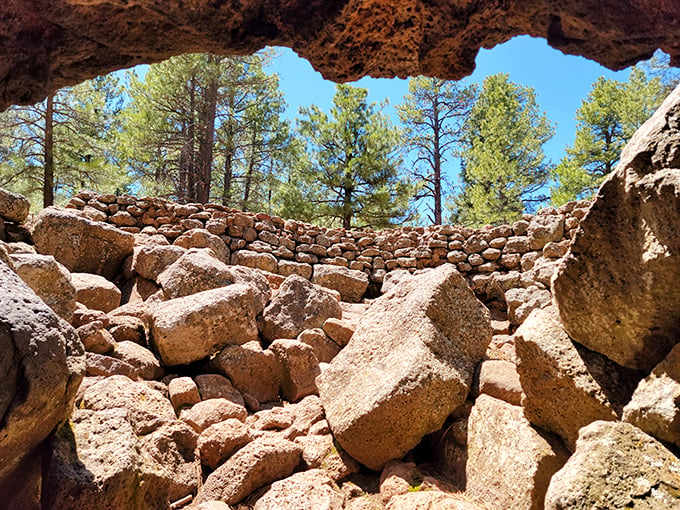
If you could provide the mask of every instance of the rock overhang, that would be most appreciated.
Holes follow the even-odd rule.
[[[111,71],[140,64],[160,61],[176,54],[204,51],[225,54],[248,54],[267,46],[288,46],[310,62],[324,77],[338,82],[351,81],[364,76],[383,77],[428,75],[457,80],[473,72],[479,48],[490,48],[520,34],[545,38],[551,46],[567,53],[592,59],[611,69],[621,69],[651,56],[658,48],[670,54],[672,63],[680,63],[680,2],[651,0],[531,0],[456,0],[442,1],[400,0],[190,0],[186,1],[134,0],[4,0],[0,9],[0,111],[11,104],[27,104],[41,100],[51,91]]]

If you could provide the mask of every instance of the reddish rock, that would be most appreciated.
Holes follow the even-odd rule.
[[[134,236],[105,223],[92,221],[61,208],[49,207],[39,213],[33,232],[33,238],[37,251],[42,254],[52,255],[70,271],[97,274],[111,280],[118,274],[125,259],[133,252]]]
[[[202,401],[192,406],[191,408],[183,410],[180,415],[181,419],[190,425],[199,433],[200,433],[212,425],[233,418],[244,421],[248,413],[245,408],[226,399],[217,398]]]
[[[196,499],[197,503],[213,500],[220,500],[232,505],[241,501],[255,490],[267,484],[291,475],[301,460],[301,449],[298,445],[284,439],[269,437],[263,437],[248,444],[233,455],[223,464],[210,474],[198,494]]]
[[[98,275],[83,273],[71,273],[71,280],[76,290],[76,300],[80,303],[91,309],[98,310],[108,313],[118,307],[121,301],[121,291],[112,283],[106,279]]]
[[[241,448],[253,440],[253,438],[247,426],[238,419],[227,419],[210,426],[202,432],[198,440],[197,446],[201,462],[206,466],[213,470],[217,468],[221,463]]]
[[[259,402],[265,402],[277,400],[279,392],[279,386],[278,365],[274,353],[268,350],[264,351],[258,341],[252,341],[240,346],[228,346],[217,355],[212,362],[215,369],[229,378],[237,389],[245,396],[250,395]]]
[[[201,401],[201,399],[197,385],[191,377],[175,377],[168,384],[168,391],[169,397],[176,411],[178,413],[182,407],[191,406]]]
[[[295,340],[282,340],[275,340],[269,348],[274,354],[278,362],[280,387],[282,396],[288,401],[295,402],[308,395],[317,393],[315,379],[320,373],[319,363],[311,346]]]

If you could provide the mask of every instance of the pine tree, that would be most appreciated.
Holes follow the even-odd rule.
[[[56,198],[63,198],[81,188],[90,188],[100,191],[124,191],[128,183],[127,176],[117,163],[114,153],[114,141],[118,131],[118,116],[121,106],[121,92],[117,80],[112,74],[85,82],[77,86],[63,89],[49,96],[43,102],[30,106],[15,106],[0,114],[0,128],[3,149],[0,153],[0,186],[8,187],[32,197],[34,204],[39,193],[44,207],[54,204]]]
[[[566,147],[567,156],[554,168],[553,177],[556,183],[551,189],[551,200],[556,205],[592,195],[604,179],[615,167],[625,144],[633,134],[649,117],[665,97],[666,91],[659,78],[648,79],[641,69],[633,68],[626,83],[600,77],[593,85],[592,89],[576,113],[577,129],[573,147]]]
[[[316,218],[344,228],[385,227],[403,220],[407,214],[411,188],[399,174],[401,162],[399,132],[382,111],[382,105],[367,102],[367,90],[346,85],[337,85],[330,117],[316,106],[300,109],[299,132],[306,142],[309,164],[298,169],[300,177],[307,187],[313,190],[313,194],[305,198],[313,204]]]
[[[476,86],[462,87],[456,82],[420,76],[409,81],[409,92],[404,98],[404,102],[397,106],[397,112],[401,121],[405,127],[404,139],[407,147],[416,151],[417,157],[412,175],[418,187],[415,199],[427,199],[430,212],[430,223],[442,224],[443,205],[445,178],[444,165],[452,154],[460,140],[462,124],[469,114],[476,95]]]
[[[277,181],[272,176],[281,170],[276,160],[288,141],[288,127],[281,117],[285,104],[278,88],[278,77],[264,73],[264,67],[272,56],[269,52],[250,56],[218,56],[207,54],[185,55],[151,66],[143,78],[130,74],[131,105],[126,109],[124,134],[121,149],[127,162],[141,181],[143,189],[153,194],[168,196],[183,201],[205,202],[216,197],[225,205],[249,209],[261,207],[269,196],[268,190]]]
[[[463,127],[462,136],[462,170],[461,175],[462,189],[453,202],[452,221],[474,226],[514,221],[520,218],[523,212],[546,198],[538,193],[545,184],[549,171],[549,166],[542,147],[553,135],[554,129],[544,113],[540,113],[534,89],[511,82],[507,74],[496,74],[485,79],[479,96]]]

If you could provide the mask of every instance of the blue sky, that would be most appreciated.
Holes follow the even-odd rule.
[[[536,89],[538,104],[556,126],[556,135],[544,147],[548,158],[557,163],[564,155],[565,146],[573,142],[576,124],[574,118],[575,113],[599,76],[604,76],[621,81],[627,80],[629,71],[612,72],[596,63],[580,57],[568,56],[548,46],[546,40],[522,36],[489,50],[481,50],[477,58],[477,67],[474,73],[465,79],[466,83],[481,83],[486,76],[501,72],[508,73],[512,81]],[[334,83],[323,79],[306,60],[299,57],[290,49],[280,48],[278,57],[270,69],[280,75],[280,86],[288,103],[287,114],[291,119],[296,116],[299,107],[315,104],[325,111],[330,111],[334,89]],[[369,100],[373,102],[389,99],[390,105],[386,110],[398,122],[392,105],[400,103],[408,88],[408,80],[363,78],[353,84],[369,89]],[[457,172],[457,165],[452,165],[451,174]],[[455,180],[455,175],[449,175],[450,179]]]

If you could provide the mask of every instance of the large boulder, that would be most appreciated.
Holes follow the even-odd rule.
[[[328,318],[342,318],[342,310],[337,300],[326,290],[297,275],[292,275],[287,277],[280,287],[276,295],[264,311],[260,329],[264,338],[270,341],[278,339],[289,339],[296,338],[303,330],[321,327]]]
[[[191,248],[158,276],[157,281],[161,286],[165,296],[169,299],[173,299],[186,296],[207,290],[215,289],[237,283],[248,283],[253,284],[258,292],[258,298],[263,308],[269,299],[271,291],[267,279],[259,272],[250,268],[228,266],[213,256],[211,250],[204,248]]]
[[[515,333],[515,349],[518,361],[517,368],[525,397],[523,401],[525,415],[533,424],[560,435],[572,450],[580,428],[594,421],[619,419],[627,402],[635,388],[639,375],[634,371],[620,367],[602,355],[572,343],[562,326],[554,306],[543,310],[535,310]]]
[[[511,508],[519,510],[540,510],[550,479],[567,461],[568,451],[554,439],[550,439],[536,431],[524,416],[522,408],[482,394],[475,402],[468,421],[468,458],[466,468],[466,494],[474,499],[496,508]]]
[[[240,250],[233,253],[231,257],[231,264],[257,269],[272,273],[278,273],[278,263],[276,258],[272,254],[268,253],[257,252],[249,250]]]
[[[273,401],[278,398],[280,385],[278,371],[279,373],[278,363],[275,355],[270,349],[264,350],[257,339],[241,345],[233,345],[225,347],[212,361],[215,369],[229,378],[238,391],[242,394],[251,396],[259,402],[266,402]]]
[[[262,437],[244,446],[208,476],[196,499],[198,503],[214,500],[219,500],[231,505],[238,503],[258,488],[291,475],[301,460],[301,447],[292,442],[278,437]]]
[[[131,270],[146,279],[155,281],[159,275],[169,266],[182,256],[187,250],[179,246],[154,244],[145,244],[134,247],[133,256],[131,263]]]
[[[269,348],[275,355],[279,369],[278,373],[281,391],[281,395],[289,402],[295,402],[306,396],[318,393],[315,380],[320,373],[319,362],[315,355],[312,347],[297,340],[280,339],[274,341]]]
[[[29,213],[30,207],[30,203],[28,199],[22,195],[0,188],[0,218],[20,224],[24,222]]]
[[[623,420],[633,424],[642,430],[658,439],[680,446],[680,344],[677,344],[671,352],[647,377],[640,381],[630,401],[625,407],[623,413]]]
[[[70,323],[76,306],[76,290],[73,284],[71,273],[52,256],[27,253],[17,253],[9,256],[12,263],[12,267],[25,283],[60,317]]]
[[[169,366],[187,364],[204,358],[219,351],[227,345],[234,344],[240,345],[258,338],[256,317],[264,307],[259,290],[253,285],[247,283],[230,285],[159,303],[151,309],[150,334],[164,365]]]
[[[649,371],[667,355],[680,336],[680,287],[675,284],[680,269],[680,239],[678,235],[680,212],[680,88],[671,93],[653,116],[635,134],[623,151],[617,168],[603,183],[596,199],[581,222],[581,226],[553,281],[553,292],[565,329],[572,339],[624,366]]]
[[[637,510],[680,510],[680,460],[660,443],[629,423],[597,421],[580,430],[576,450],[562,469],[552,477],[545,499],[545,510],[590,510],[594,508],[613,509],[633,508]]]
[[[369,280],[365,272],[350,269],[345,267],[332,265],[315,265],[312,281],[314,283],[340,292],[343,301],[352,302],[360,302],[368,286]]]
[[[165,424],[176,421],[175,412],[169,399],[160,392],[152,388],[143,382],[136,382],[123,375],[115,375],[104,378],[89,386],[83,392],[79,407],[96,411],[115,409],[121,409],[125,411],[125,417],[137,435],[146,435],[156,430]]]
[[[217,259],[226,264],[230,263],[230,253],[229,249],[223,240],[218,236],[200,228],[196,228],[188,231],[183,234],[176,239],[173,244],[186,249],[195,248],[209,248]]]
[[[148,510],[167,508],[168,503],[182,498],[196,491],[200,481],[200,466],[194,453],[197,437],[191,428],[178,421],[166,423],[151,433],[140,438],[128,421],[126,411],[120,407],[95,411],[87,409],[76,409],[71,422],[63,427],[52,440],[52,454],[49,458],[43,488],[43,507],[58,510],[86,510],[94,508],[110,510],[129,508]]]
[[[85,273],[72,273],[72,281],[76,291],[76,300],[90,309],[103,311],[107,313],[120,306],[121,300],[121,291],[111,282],[102,276]]]
[[[476,365],[481,359],[491,339],[490,313],[476,298],[464,279],[452,265],[443,265],[400,283],[390,292],[377,299],[362,317],[350,342],[316,380],[329,424],[338,442],[352,457],[372,469],[379,469],[388,461],[402,456],[419,442],[423,436],[440,428],[448,415],[465,401]]]
[[[56,427],[70,416],[76,392],[85,372],[84,350],[75,330],[55,314],[8,266],[0,262],[0,366],[0,378],[2,385],[0,392],[0,414],[3,418],[0,427],[0,481],[6,478],[26,456],[32,452]]]
[[[106,223],[95,222],[68,210],[56,207],[48,207],[39,213],[33,232],[33,238],[37,251],[42,254],[52,255],[72,272],[78,272],[98,274],[112,281],[120,270],[125,259],[132,253],[134,245],[134,235],[120,230]]]

